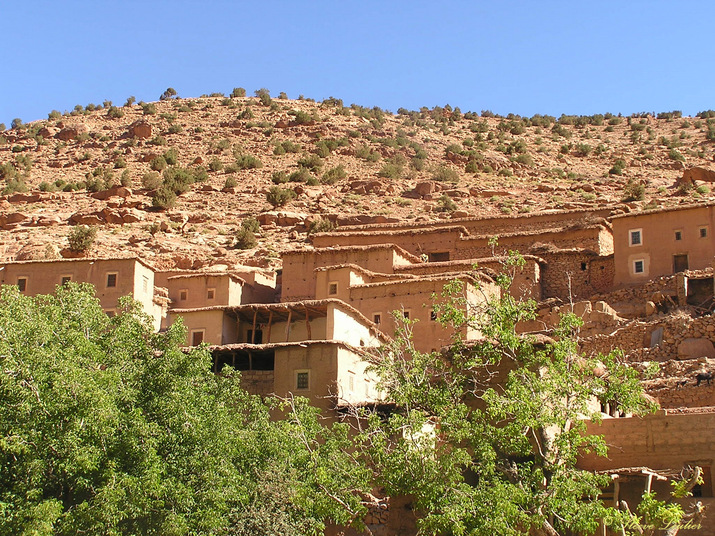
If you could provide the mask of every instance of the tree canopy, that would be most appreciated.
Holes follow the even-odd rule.
[[[325,427],[318,419],[318,412],[301,399],[292,400],[283,420],[271,420],[271,406],[241,389],[237,373],[212,374],[209,354],[204,348],[185,352],[178,347],[184,336],[180,324],[156,334],[135,303],[125,299],[120,313],[110,319],[101,309],[90,286],[70,284],[58,288],[55,296],[25,297],[13,287],[2,288],[0,301],[0,534],[186,535],[195,534],[319,534],[329,520],[347,525],[362,513],[359,491],[366,487],[367,471],[350,456],[348,429],[341,424]]]

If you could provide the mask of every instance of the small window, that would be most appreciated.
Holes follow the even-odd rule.
[[[70,275],[63,275],[61,278],[61,285],[65,285],[71,281],[72,281],[72,276]]]
[[[403,313],[403,317],[408,320],[410,319],[410,311],[408,310],[404,310]]]
[[[431,312],[430,310],[430,320],[433,321],[437,321],[438,316],[436,311],[432,310]]]
[[[201,330],[192,330],[191,335],[191,345],[193,346],[197,346],[201,344],[204,340],[205,331],[203,329]]]
[[[703,227],[699,228],[699,234],[700,238],[706,238],[708,235],[708,231],[707,227]]]
[[[641,229],[637,229],[635,230],[630,230],[629,233],[629,242],[630,246],[637,246],[642,244],[642,231]]]
[[[378,325],[381,324],[381,314],[379,313],[377,313],[373,315],[373,322]]]
[[[682,239],[682,231],[679,230],[674,232],[674,236],[676,241],[681,241]]]
[[[116,316],[116,310],[112,309],[108,309],[104,311],[106,315],[110,318]]]
[[[106,287],[109,288],[115,288],[117,285],[117,272],[109,272],[111,273],[107,273],[106,283]]]
[[[179,297],[180,301],[186,301],[188,297],[188,289],[180,289],[179,293]]]
[[[586,271],[587,269],[587,263],[585,262],[581,262],[580,267],[581,267],[581,271]]]
[[[330,282],[328,288],[328,294],[331,295],[337,295],[338,291],[338,283],[336,282]]]
[[[634,269],[634,273],[638,274],[643,273],[644,273],[644,261],[642,260],[636,260],[633,265]]]
[[[149,279],[147,276],[143,276],[142,281],[142,286],[143,292],[144,294],[148,294],[149,288]]]
[[[309,389],[309,371],[297,371],[296,374],[296,390],[305,390]]]
[[[17,286],[20,292],[25,292],[27,287],[27,278],[25,277],[19,277],[17,280]]]
[[[349,372],[348,383],[348,388],[349,392],[353,392],[355,388],[355,375],[353,372]]]
[[[207,290],[207,298],[208,300],[212,300],[215,299],[215,288],[210,288],[208,289]]]

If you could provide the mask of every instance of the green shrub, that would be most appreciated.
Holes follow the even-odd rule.
[[[239,87],[237,87],[232,90],[230,97],[234,98],[239,97],[244,97],[246,96],[246,92],[245,88]]]
[[[71,229],[68,235],[69,249],[74,252],[85,252],[91,249],[95,241],[97,233],[97,228],[94,226],[89,226],[79,225],[81,226],[76,226]]]
[[[45,181],[42,181],[38,186],[39,190],[43,192],[53,192],[57,191],[58,187],[53,183],[49,183]]]
[[[614,175],[622,175],[626,165],[625,161],[622,159],[616,159],[616,160],[610,170],[609,169],[609,174]]]
[[[368,162],[376,162],[380,160],[381,156],[379,153],[370,147],[366,146],[359,146],[355,152],[355,157],[359,158]]]
[[[635,201],[642,201],[645,197],[645,186],[636,181],[630,180],[624,187],[622,201],[626,202]]]
[[[291,182],[308,182],[312,178],[314,178],[312,174],[305,168],[301,167],[289,175],[288,180]]]
[[[157,112],[156,105],[153,103],[140,103],[140,105],[142,109],[143,115],[155,115]]]
[[[219,171],[223,169],[223,162],[217,157],[213,157],[209,163],[208,166],[210,171],[214,172]]]
[[[323,175],[321,181],[322,183],[331,185],[347,177],[347,173],[342,165],[339,165],[326,171]]]
[[[236,187],[238,183],[235,177],[231,175],[226,178],[224,185],[224,188],[232,188]]]
[[[177,92],[174,88],[170,87],[169,87],[160,95],[160,99],[161,101],[171,99],[171,98],[176,96]]]
[[[150,165],[150,169],[156,171],[160,171],[164,170],[167,166],[166,159],[162,156],[158,156],[151,160]]]
[[[114,162],[114,167],[117,169],[122,169],[127,167],[127,164],[125,159],[121,156],[119,156]]]
[[[110,106],[107,112],[107,117],[114,119],[119,119],[123,117],[124,116],[124,112],[119,108],[115,106]]]
[[[175,206],[177,197],[176,193],[169,187],[163,186],[157,190],[153,197],[152,202],[152,206],[159,208],[164,210],[173,208]]]
[[[147,142],[149,145],[160,146],[166,146],[167,144],[167,139],[160,135],[157,135],[152,139]]]
[[[382,167],[378,172],[379,177],[395,179],[399,179],[402,175],[403,171],[403,167],[400,165],[392,163],[385,163]]]
[[[128,97],[124,105],[124,107],[131,107],[136,101],[136,100],[135,96],[132,96]]]
[[[242,227],[237,230],[235,236],[235,247],[242,250],[254,248],[257,244],[257,240],[255,234],[250,230],[242,226]]]
[[[156,171],[152,171],[144,174],[141,180],[142,186],[147,189],[153,190],[159,188],[162,182],[160,175]]]
[[[129,173],[129,170],[125,169],[122,173],[120,178],[120,182],[121,186],[126,187],[130,187],[132,183],[131,177]]]
[[[320,218],[316,220],[311,221],[308,226],[307,233],[309,235],[316,233],[327,232],[334,230],[336,226],[335,223],[327,219]]]
[[[182,132],[183,131],[183,127],[179,124],[172,124],[168,129],[168,134],[177,134]]]
[[[23,121],[19,118],[14,118],[11,122],[11,128],[14,129],[18,129],[22,127],[23,125]]]
[[[296,197],[296,195],[294,191],[290,189],[285,189],[278,186],[272,186],[266,194],[266,198],[269,203],[275,207],[283,206]]]
[[[317,117],[313,115],[303,111],[290,110],[286,113],[294,117],[294,123],[298,125],[312,125],[318,121]]]
[[[236,156],[235,164],[239,170],[262,168],[263,165],[260,159],[255,156],[247,154],[240,154]]]
[[[457,205],[452,198],[445,194],[441,194],[443,195],[438,199],[437,204],[436,210],[443,212],[454,212],[458,208]]]
[[[272,174],[272,182],[275,184],[280,184],[287,183],[289,180],[289,175],[284,171],[277,171]]]
[[[685,160],[684,156],[678,151],[674,148],[669,149],[668,157],[673,160],[684,162]]]
[[[592,146],[586,143],[578,143],[575,147],[575,152],[577,156],[585,157],[589,155],[592,150]]]
[[[15,193],[23,193],[28,191],[29,189],[23,178],[19,177],[13,177],[7,181],[7,185],[3,188],[2,193],[4,195],[9,195]]]
[[[61,113],[57,110],[52,110],[48,115],[48,119],[51,120],[56,120],[61,118]]]
[[[255,233],[260,231],[260,224],[258,220],[254,217],[250,217],[243,220],[241,224],[241,228],[243,228]]]
[[[458,182],[459,176],[457,172],[453,169],[447,166],[441,165],[433,169],[432,174],[432,179],[436,181],[445,182],[450,182],[454,183]]]
[[[322,167],[323,163],[323,159],[319,156],[315,154],[311,154],[309,155],[305,155],[301,158],[297,162],[299,166],[305,168],[314,172],[318,172]]]

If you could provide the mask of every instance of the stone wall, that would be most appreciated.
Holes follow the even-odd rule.
[[[274,392],[274,370],[252,370],[250,371],[241,371],[241,387],[251,394],[263,396],[268,396]]]

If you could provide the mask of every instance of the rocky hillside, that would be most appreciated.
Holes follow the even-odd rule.
[[[33,259],[89,253],[69,250],[67,235],[77,224],[98,226],[97,237],[89,255],[138,254],[162,267],[186,268],[237,262],[260,265],[276,264],[280,251],[305,243],[309,232],[341,225],[402,219],[416,221],[597,206],[627,210],[714,199],[706,185],[678,186],[677,181],[687,166],[709,167],[715,148],[715,112],[705,112],[694,118],[681,117],[678,112],[635,116],[498,117],[488,112],[466,113],[451,107],[392,112],[345,105],[337,98],[320,102],[271,98],[266,91],[255,97],[206,96],[194,99],[170,98],[154,103],[78,107],[70,113],[50,112],[47,119],[0,132],[0,183],[4,189],[0,207],[0,253],[4,259]]]

